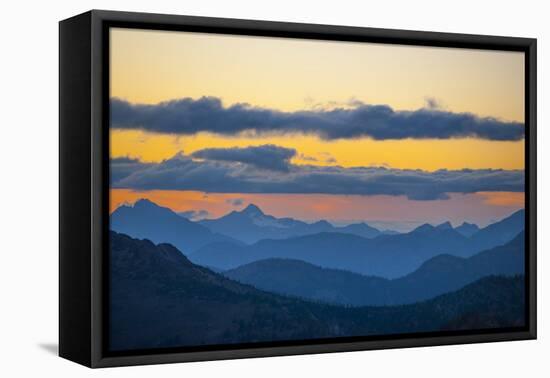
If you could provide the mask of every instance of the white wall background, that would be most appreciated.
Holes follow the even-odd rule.
[[[548,205],[543,190],[549,187],[545,163],[550,163],[549,152],[545,144],[550,143],[548,128],[550,26],[545,1],[493,1],[465,0],[448,2],[435,0],[321,1],[280,0],[274,1],[216,0],[131,0],[83,0],[74,2],[17,1],[4,2],[1,22],[0,89],[1,102],[0,135],[0,237],[0,376],[7,377],[67,376],[152,377],[292,377],[303,375],[319,377],[352,376],[491,377],[545,376],[549,375],[550,326],[546,320],[549,313],[548,288],[548,230]],[[421,30],[535,37],[539,39],[539,89],[538,94],[539,116],[539,341],[532,341],[332,354],[95,370],[89,370],[55,356],[57,342],[58,152],[58,110],[58,21],[93,8],[285,21]]]

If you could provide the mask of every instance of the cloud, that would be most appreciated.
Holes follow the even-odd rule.
[[[435,98],[431,97],[427,97],[425,98],[426,108],[433,110],[435,110],[443,108],[443,107],[440,102],[440,101]]]
[[[305,161],[312,163],[317,163],[322,162],[329,163],[334,164],[332,163],[337,163],[337,160],[330,154],[326,152],[323,152],[319,153],[319,158],[316,157],[303,154],[298,154],[299,159]]]
[[[296,155],[296,149],[279,147],[274,145],[268,144],[269,145],[254,146],[242,148],[210,148],[199,150],[193,153],[192,157],[200,159],[233,162],[238,162],[252,165],[262,169],[281,171],[288,171],[290,163],[290,159]]]
[[[299,158],[304,161],[313,162],[319,162],[319,159],[316,158],[312,156],[310,156],[303,154],[299,154]]]
[[[447,193],[465,193],[503,191],[512,192],[524,192],[524,172],[519,170],[484,169],[440,170],[433,172],[414,170],[391,169],[382,167],[362,167],[346,168],[337,166],[289,165],[288,171],[258,169],[256,165],[229,161],[204,160],[198,161],[189,156],[178,154],[172,158],[156,164],[145,164],[141,167],[135,166],[133,171],[117,181],[112,180],[112,187],[140,190],[191,190],[220,193],[297,193],[355,195],[381,195],[403,196],[415,200],[425,200],[448,199]],[[124,176],[116,173],[117,166],[113,165],[114,177]]]
[[[111,170],[111,182],[116,182],[126,177],[135,171],[150,166],[149,164],[141,162],[137,159],[132,158],[128,157],[121,157],[117,158],[113,158],[110,160]]]
[[[330,153],[326,152],[322,152],[320,153],[323,158],[323,161],[327,163],[336,163],[337,161]]]
[[[234,135],[242,133],[252,136],[261,135],[275,135],[299,133],[309,135],[316,135],[325,140],[359,138],[366,137],[378,140],[415,138],[416,139],[443,139],[468,137],[491,140],[521,140],[524,136],[524,127],[522,123],[514,122],[506,122],[490,117],[480,117],[470,113],[456,113],[430,108],[424,108],[413,111],[397,111],[386,105],[370,105],[358,102],[351,108],[338,108],[330,110],[315,110],[284,112],[242,104],[224,107],[220,99],[215,97],[203,97],[199,99],[184,98],[160,103],[155,105],[133,104],[118,98],[111,99],[111,127],[119,129],[140,129],[160,133],[188,135],[203,131],[224,135]]]
[[[234,199],[228,199],[227,198],[226,203],[230,204],[235,207],[239,207],[243,205],[244,204],[244,200],[241,198],[236,198]]]
[[[196,210],[198,211],[192,210],[188,210],[190,211],[186,211],[178,212],[179,215],[191,220],[201,220],[206,218],[210,216],[209,212],[205,210]]]

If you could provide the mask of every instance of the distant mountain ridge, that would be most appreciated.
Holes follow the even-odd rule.
[[[519,230],[523,230],[525,226],[525,210],[522,209],[517,211],[511,215],[497,222],[491,224],[486,227],[481,229],[470,237],[473,243],[483,248],[487,248],[496,245],[502,245],[516,236]]]
[[[366,224],[355,224],[343,227],[335,227],[325,221],[309,224],[289,218],[276,218],[265,214],[256,205],[250,205],[242,211],[230,213],[214,222],[222,220],[235,229],[233,235],[247,233],[250,228],[257,237],[267,237],[248,246],[236,238],[213,231],[202,222],[193,222],[177,214],[170,209],[159,206],[148,200],[141,199],[132,206],[121,206],[113,212],[110,218],[110,229],[139,238],[147,238],[156,243],[167,242],[173,244],[196,263],[218,270],[232,269],[251,262],[268,258],[287,258],[301,260],[323,267],[347,270],[365,275],[374,275],[386,278],[394,278],[405,275],[415,270],[425,261],[439,254],[448,254],[466,257],[509,241],[524,228],[524,210],[519,211],[504,219],[480,230],[467,237],[460,233],[447,222],[436,226],[425,224],[408,233],[402,234],[383,234]],[[280,237],[288,232],[306,232],[306,235],[281,239],[268,239],[268,235],[276,231]],[[368,234],[373,230],[378,233],[376,237],[366,238],[356,234]]]
[[[226,270],[256,261],[271,258],[283,258],[301,260],[321,267],[345,270],[366,275],[372,275],[387,278],[396,278],[410,273],[420,267],[423,262],[438,255],[447,254],[463,257],[469,257],[483,250],[504,244],[519,234],[524,228],[524,211],[520,210],[512,215],[477,232],[469,238],[464,236],[451,227],[437,227],[427,224],[420,226],[407,234],[389,235],[380,235],[372,240],[349,234],[327,232],[279,240],[264,239],[251,245],[237,245],[229,242],[217,242],[205,246],[189,256],[193,262]]]
[[[215,232],[235,238],[248,244],[252,244],[264,239],[284,239],[315,234],[325,232],[330,232],[350,234],[370,239],[382,236],[391,236],[401,233],[390,230],[381,231],[363,222],[355,223],[344,226],[335,226],[325,220],[321,220],[313,223],[308,223],[291,218],[279,218],[265,214],[257,205],[249,204],[246,208],[240,211],[235,211],[216,219],[204,219],[199,222]],[[433,229],[444,230],[454,230],[466,238],[472,238],[476,234],[481,231],[480,235],[475,236],[476,242],[481,249],[503,244],[512,239],[523,228],[525,215],[523,210],[519,210],[507,218],[507,222],[498,221],[484,228],[480,228],[476,224],[464,222],[459,226],[455,227],[448,221],[435,226],[427,223],[418,227],[410,232]]]
[[[435,227],[436,228],[440,230],[452,230],[453,228],[452,224],[448,221],[445,222],[440,224]]]
[[[478,232],[480,229],[476,224],[464,222],[459,226],[454,229],[461,234],[466,237],[470,237],[474,234]]]
[[[346,308],[309,302],[268,293],[233,281],[202,267],[193,264],[174,247],[167,244],[155,245],[147,240],[139,240],[114,232],[110,232],[110,349],[114,351],[172,347],[230,344],[236,343],[370,335],[448,330],[460,328],[463,324],[460,319],[468,318],[468,329],[479,329],[520,326],[524,324],[524,277],[509,278],[488,277],[471,284],[456,292],[440,296],[432,300],[407,306]]]
[[[171,243],[184,253],[189,254],[197,249],[213,242],[229,242],[239,245],[238,241],[227,236],[214,233],[206,227],[191,221],[177,214],[168,208],[162,207],[149,200],[141,199],[132,206],[123,205],[116,209],[110,216],[110,228],[115,231],[139,238],[145,238],[157,243]]]
[[[428,299],[444,293],[454,291],[480,278],[491,275],[516,275],[524,273],[524,235],[522,231],[518,236],[505,245],[481,252],[469,258],[464,258],[448,255],[439,255],[423,263],[420,268],[404,277],[392,280],[371,276],[365,276],[340,270],[321,268],[302,261],[287,259],[268,259],[258,261],[224,272],[225,276],[239,282],[251,285],[262,290],[331,303],[356,306],[375,305],[396,305],[416,302]]]
[[[381,235],[381,231],[364,223],[357,223],[341,227],[337,227],[324,220],[322,220],[312,223],[308,223],[290,218],[277,218],[273,216],[265,214],[259,207],[253,204],[249,204],[246,208],[240,211],[233,211],[226,215],[216,219],[206,219],[199,222],[214,232],[230,236],[240,240],[246,243],[254,243],[263,239],[282,239],[319,233],[324,232],[335,232],[353,234],[367,238],[371,238]]]

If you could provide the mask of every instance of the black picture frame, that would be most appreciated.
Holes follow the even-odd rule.
[[[536,39],[335,26],[152,14],[93,10],[62,21],[59,25],[59,78],[60,176],[59,272],[59,355],[89,367],[99,367],[274,356],[395,348],[532,339],[536,338],[536,92]],[[214,347],[144,351],[129,353],[109,354],[106,347],[108,314],[105,300],[108,295],[108,262],[105,257],[109,244],[109,155],[109,108],[108,31],[110,27],[187,31],[228,34],[378,43],[514,51],[525,52],[525,99],[526,245],[526,328],[479,331],[462,331],[421,334],[323,340],[304,342],[277,342],[219,348]]]

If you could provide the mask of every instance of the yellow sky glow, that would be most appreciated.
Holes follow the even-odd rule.
[[[343,103],[355,99],[372,104],[387,104],[396,109],[414,110],[424,106],[427,97],[437,99],[445,109],[456,112],[467,112],[522,122],[524,118],[524,53],[428,47],[239,36],[179,32],[114,29],[111,33],[111,95],[133,102],[152,104],[176,98],[187,97],[197,98],[205,95],[220,97],[226,105],[244,102],[259,106],[283,110],[296,110],[311,107],[317,104]]]
[[[181,150],[187,155],[201,149],[214,147],[223,148],[252,146],[266,144],[272,144],[298,150],[298,155],[291,162],[295,164],[340,165],[345,167],[362,166],[382,166],[405,169],[421,169],[431,171],[443,168],[452,169],[470,168],[475,169],[489,168],[524,169],[524,142],[489,142],[476,139],[422,140],[396,140],[380,142],[369,139],[324,141],[312,136],[288,136],[257,138],[229,138],[206,133],[180,137],[158,134],[153,134],[135,130],[118,130],[111,133],[111,157],[130,157],[149,162],[158,162],[172,157]]]
[[[244,102],[259,106],[287,111],[344,106],[352,99],[372,104],[386,104],[398,110],[413,110],[425,106],[426,98],[433,98],[446,110],[456,112],[471,112],[479,115],[520,122],[524,120],[524,64],[523,53],[392,45],[305,40],[158,31],[112,29],[111,34],[111,96],[125,99],[131,102],[151,104],[182,97],[216,96],[222,99],[225,106]],[[191,136],[160,135],[133,130],[112,130],[111,135],[111,157],[129,156],[156,162],[169,158],[182,150],[188,154],[203,148],[228,147],[243,147],[268,143],[297,149],[299,155],[291,161],[296,164],[307,164],[353,166],[384,166],[430,170],[442,169],[487,168],[524,169],[524,141],[502,142],[472,139],[428,140],[397,140],[375,141],[367,138],[350,140],[323,141],[314,136],[240,137],[225,137],[204,133]]]

